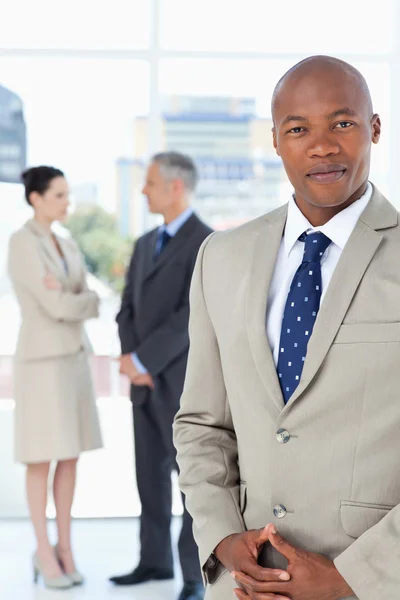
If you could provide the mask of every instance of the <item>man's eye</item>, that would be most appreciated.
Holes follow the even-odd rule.
[[[304,129],[303,127],[296,127],[292,128],[292,129],[287,132],[289,133],[293,133],[295,134],[300,133],[305,130]]]
[[[353,124],[351,122],[343,121],[339,123],[334,127],[338,128],[342,128],[343,129],[351,127]]]

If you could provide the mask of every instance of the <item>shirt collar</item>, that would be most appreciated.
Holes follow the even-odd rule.
[[[184,211],[177,217],[167,225],[164,224],[159,227],[159,232],[166,231],[172,238],[176,235],[181,228],[192,215],[193,213],[193,207],[189,207]]]
[[[319,227],[313,227],[297,206],[293,196],[289,202],[287,218],[284,235],[284,245],[286,254],[288,257],[300,235],[306,231],[310,232],[320,231],[330,238],[332,242],[343,250],[356,224],[367,205],[372,195],[372,185],[368,182],[366,192],[356,201],[348,207],[336,215],[324,225]]]

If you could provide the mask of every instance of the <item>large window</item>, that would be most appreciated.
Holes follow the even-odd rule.
[[[4,49],[64,50],[99,49],[116,49],[121,50],[144,49],[149,46],[150,23],[149,0],[114,0],[110,2],[100,3],[95,0],[62,0],[55,5],[54,0],[37,0],[30,2],[23,0],[14,0],[3,7],[0,23],[0,47]]]
[[[374,0],[357,1],[337,0],[334,5],[324,7],[319,0],[286,0],[272,4],[261,0],[234,1],[230,0],[161,0],[161,45],[164,50],[246,53],[267,52],[274,54],[363,54],[387,54],[392,50],[393,38],[395,31],[392,0],[384,0],[378,3]]]
[[[13,0],[0,18],[0,162],[11,179],[25,150],[28,165],[48,163],[65,170],[72,189],[71,231],[82,234],[78,239],[91,271],[91,283],[102,296],[101,318],[87,325],[95,350],[93,366],[106,445],[105,450],[83,458],[74,514],[78,516],[103,516],[139,514],[140,508],[131,472],[133,465],[130,413],[127,382],[119,378],[113,357],[119,353],[114,317],[118,307],[125,265],[135,238],[157,222],[148,215],[141,191],[146,163],[151,153],[168,148],[190,153],[198,163],[201,179],[195,202],[196,210],[215,228],[233,227],[286,201],[291,190],[279,158],[272,147],[270,101],[274,84],[288,68],[309,54],[331,54],[349,61],[361,70],[370,85],[376,111],[382,116],[383,132],[380,144],[373,148],[371,179],[400,207],[397,197],[397,173],[400,156],[397,112],[400,101],[400,43],[395,35],[400,30],[400,8],[396,0],[339,0],[330,7],[316,0],[268,2],[264,0],[120,0],[102,3],[91,0],[59,0],[56,11],[52,0]],[[8,236],[31,214],[19,185],[0,182],[0,470],[8,492],[0,496],[0,516],[27,514],[23,493],[23,469],[12,464],[12,359],[19,322],[18,309],[5,273]],[[11,119],[19,136],[26,130],[26,148],[21,141],[19,149],[7,126]],[[4,98],[8,99],[8,117],[2,110]],[[175,510],[179,512],[179,498],[176,494]]]
[[[27,127],[27,152],[29,165],[53,164],[65,172],[72,190],[72,216],[77,225],[84,222],[87,212],[109,216],[111,223],[115,213],[129,217],[129,206],[118,204],[122,200],[128,204],[129,191],[123,190],[119,180],[119,164],[122,157],[128,158],[134,155],[134,123],[137,116],[148,116],[148,63],[139,60],[77,57],[72,58],[51,56],[30,58],[26,56],[6,58],[0,57],[0,84],[16,93],[22,99]],[[126,486],[118,473],[133,473],[133,463],[128,386],[125,380],[119,378],[113,357],[119,352],[115,322],[115,316],[119,303],[119,291],[107,277],[108,253],[120,241],[119,222],[115,219],[115,232],[92,231],[84,238],[79,239],[90,260],[94,253],[100,268],[91,275],[90,285],[96,289],[102,299],[99,319],[88,322],[87,329],[95,351],[92,364],[106,449],[83,457],[80,474],[82,484],[76,498],[74,513],[78,516],[122,516],[140,511],[133,477],[126,479]],[[26,514],[23,491],[23,469],[12,466],[12,359],[20,320],[19,311],[5,272],[8,237],[31,215],[20,185],[0,184],[1,259],[0,298],[0,429],[5,428],[9,435],[2,437],[0,467],[9,482],[9,490],[0,502],[0,516]],[[108,482],[116,479],[115,492],[111,493]],[[130,252],[132,245],[128,239],[126,244]],[[143,221],[136,227],[143,229]],[[49,515],[54,514],[50,505]]]

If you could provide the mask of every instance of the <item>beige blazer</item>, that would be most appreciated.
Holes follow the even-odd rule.
[[[227,600],[232,598],[233,579],[208,558],[219,542],[229,534],[274,523],[293,544],[331,557],[360,600],[399,600],[400,591],[400,232],[397,210],[374,188],[373,196],[345,247],[322,304],[310,342],[300,385],[285,407],[266,333],[266,308],[268,291],[286,220],[287,206],[234,230],[211,235],[201,248],[191,289],[190,352],[185,387],[174,430],[180,468],[180,484],[194,519],[195,534],[208,586],[207,599]],[[268,545],[261,559],[263,565],[284,567],[286,562]],[[274,506],[286,507],[281,519],[274,517]]]
[[[50,236],[35,220],[30,220],[10,238],[8,264],[9,274],[20,305],[22,321],[16,352],[16,360],[29,360],[75,354],[81,347],[89,349],[89,342],[83,328],[83,321],[98,316],[98,297],[96,293],[88,290],[86,283],[86,273],[83,261],[75,242],[70,239],[57,238],[68,266],[67,274],[60,257]],[[47,273],[53,273],[62,284],[62,289],[58,291],[45,289],[43,281]]]

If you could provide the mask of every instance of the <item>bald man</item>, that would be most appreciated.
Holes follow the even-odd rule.
[[[400,596],[400,266],[400,230],[397,211],[369,181],[371,146],[379,141],[381,126],[363,76],[350,65],[331,57],[311,57],[292,68],[277,84],[272,105],[274,143],[295,192],[286,205],[235,230],[211,235],[200,250],[191,290],[190,352],[185,387],[174,430],[180,468],[180,483],[193,519],[209,600],[227,600],[235,596],[240,600],[336,600],[346,598],[365,600],[397,600]]]

